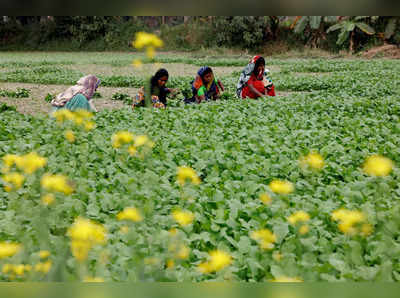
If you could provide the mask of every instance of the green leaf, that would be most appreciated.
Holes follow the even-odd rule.
[[[356,26],[360,29],[365,33],[370,35],[375,34],[375,30],[373,28],[366,24],[364,23],[358,22],[357,21]]]
[[[273,231],[277,238],[277,242],[280,243],[282,242],[285,237],[288,234],[289,230],[288,225],[286,222],[282,222],[274,225],[273,230]]]
[[[303,16],[297,23],[294,29],[295,34],[296,33],[300,33],[299,34],[303,32],[309,21],[309,17],[307,16]]]
[[[332,31],[335,31],[339,29],[343,28],[343,23],[339,23],[335,24],[329,27],[326,32],[328,33]]]
[[[311,16],[309,17],[310,19],[310,25],[311,29],[314,29],[315,30],[319,28],[322,18],[322,16]]]
[[[350,33],[348,31],[344,30],[339,34],[336,44],[341,45],[348,39]]]
[[[353,31],[356,25],[355,23],[349,21],[345,23],[345,27],[348,32],[349,32]]]

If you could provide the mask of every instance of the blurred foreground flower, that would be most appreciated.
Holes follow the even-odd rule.
[[[132,65],[136,68],[141,68],[143,63],[142,62],[140,59],[134,59],[132,63]]]
[[[50,270],[52,266],[52,262],[49,260],[48,260],[44,262],[40,262],[35,265],[34,268],[35,271],[38,272],[45,274],[47,274]]]
[[[204,262],[198,265],[198,269],[203,273],[208,273],[215,272],[219,271],[228,266],[232,263],[232,257],[227,253],[223,251],[219,250],[214,250],[209,253],[209,257],[210,261]]]
[[[86,110],[81,109],[75,110],[77,111],[72,111],[65,109],[61,109],[59,110],[58,110],[53,113],[53,117],[55,117],[58,123],[61,124],[68,120],[69,121],[73,122],[75,125],[79,126],[83,126],[86,130],[90,130],[94,128],[94,122],[90,120],[94,117],[94,114]]]
[[[71,251],[75,258],[79,261],[83,261],[87,258],[89,250],[94,246],[98,244],[104,244],[106,240],[106,231],[103,225],[95,223],[90,220],[82,218],[77,218],[72,226],[68,230],[68,235],[71,239]]]
[[[72,187],[69,183],[67,177],[64,176],[59,174],[57,174],[53,175],[48,173],[43,176],[41,180],[41,184],[43,188],[49,191],[61,192],[67,195],[71,194],[73,192],[73,188]]]
[[[13,172],[15,173],[9,173],[2,176],[2,180],[7,183],[9,184],[5,186],[6,191],[14,189],[19,189],[22,185],[25,179],[25,178],[22,174]]]
[[[276,241],[276,236],[268,229],[262,229],[251,232],[250,236],[252,239],[257,241],[262,249],[270,250],[274,248],[274,244]]]
[[[122,145],[127,144],[133,142],[134,136],[133,134],[127,131],[119,131],[112,136],[112,146],[115,148],[120,148]]]
[[[300,161],[301,164],[304,168],[304,166],[308,166],[313,169],[317,170],[321,170],[323,168],[324,164],[324,160],[322,156],[318,153],[316,152],[312,152],[307,155],[301,158]]]
[[[12,154],[8,154],[2,157],[6,167],[4,171],[8,172],[11,167],[15,164],[16,165],[18,169],[22,170],[25,174],[31,174],[40,168],[44,167],[45,166],[47,162],[46,158],[44,158],[39,155],[35,152],[33,152],[20,156]]]
[[[47,194],[43,196],[42,197],[41,201],[43,205],[48,206],[54,203],[55,199],[55,198],[54,194]]]
[[[294,191],[294,187],[292,183],[290,182],[276,179],[272,181],[271,181],[269,185],[269,187],[274,193],[283,194],[288,194]]]
[[[200,180],[198,176],[195,171],[191,168],[186,166],[180,166],[182,167],[178,167],[177,173],[177,177],[178,183],[182,186],[184,185],[187,179],[189,179],[191,182],[192,183],[196,185],[200,184]]]
[[[117,219],[120,220],[130,220],[134,222],[138,222],[143,220],[143,218],[137,208],[133,207],[127,207],[121,212],[117,214]]]
[[[345,209],[340,209],[332,212],[332,219],[339,222],[338,226],[339,230],[346,234],[350,235],[354,235],[358,233],[364,236],[369,236],[372,232],[373,228],[371,224],[367,223],[365,214],[360,211],[353,211]]]
[[[261,194],[259,198],[263,203],[267,205],[271,204],[272,200],[272,198],[266,193],[262,193],[264,194]]]
[[[185,226],[191,224],[195,218],[193,213],[189,211],[186,211],[176,210],[172,212],[172,216],[176,222],[178,222],[181,226]]]
[[[309,214],[304,211],[297,211],[288,217],[288,220],[290,224],[294,225],[299,222],[306,222],[310,220],[310,218]]]
[[[163,46],[163,41],[157,36],[153,34],[144,32],[139,32],[137,33],[136,34],[135,39],[132,43],[133,46],[137,49],[141,49],[145,48],[146,50],[146,55],[151,59],[154,57],[155,53],[155,49]]]
[[[42,259],[48,258],[50,256],[50,252],[47,250],[43,250],[39,251],[39,257]]]
[[[0,259],[1,259],[13,256],[14,255],[21,250],[21,245],[16,243],[6,242],[0,242]]]
[[[296,282],[303,282],[303,280],[297,277],[292,277],[280,276],[282,277],[278,277],[273,280],[270,281],[275,282],[287,282],[285,283],[291,282],[289,283]]]
[[[68,142],[72,143],[75,142],[75,136],[73,132],[74,131],[68,130],[64,133],[64,135]]]
[[[365,162],[363,166],[363,170],[366,174],[374,176],[385,176],[389,175],[392,170],[393,166],[393,162],[389,159],[385,157],[378,155],[373,155],[369,157],[368,157]]]

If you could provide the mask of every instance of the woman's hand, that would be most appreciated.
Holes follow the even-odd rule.
[[[223,86],[221,81],[219,80],[218,79],[218,84],[222,91],[224,91],[224,86]]]

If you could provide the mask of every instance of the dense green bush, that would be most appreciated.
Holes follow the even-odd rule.
[[[239,46],[249,48],[253,48],[262,45],[264,42],[272,37],[270,30],[272,21],[270,17],[255,17],[236,16],[232,17],[221,17],[215,18],[214,26],[216,39],[215,40],[218,45],[231,46]]]

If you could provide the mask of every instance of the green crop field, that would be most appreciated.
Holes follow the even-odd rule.
[[[137,54],[123,53],[3,53],[0,57],[0,194],[0,281],[66,281],[93,280],[116,281],[202,281],[206,280],[253,281],[400,281],[400,114],[400,61],[384,59],[287,59],[265,58],[279,96],[255,100],[236,99],[234,95],[239,74],[250,56],[210,57],[198,55],[165,53],[145,62],[140,69],[131,65]],[[226,87],[222,100],[196,105],[183,105],[181,94],[170,101],[167,109],[131,109],[129,103],[138,88],[159,66],[170,70],[169,86],[186,89],[200,65],[210,65]],[[103,80],[94,103],[101,108],[95,115],[59,115],[57,120],[48,116],[50,98],[90,72]]]

